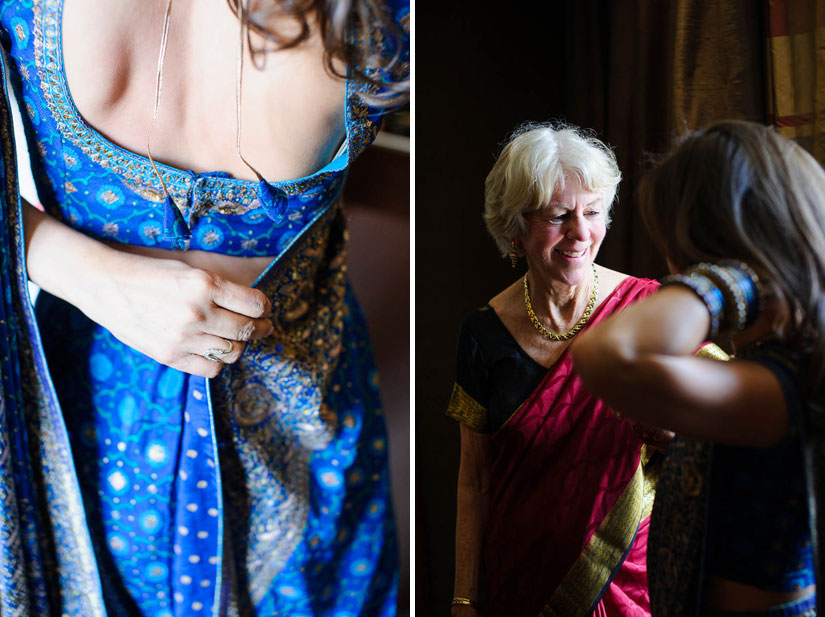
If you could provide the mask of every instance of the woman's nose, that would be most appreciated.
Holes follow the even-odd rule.
[[[587,227],[587,222],[580,218],[576,217],[570,219],[566,235],[570,240],[587,240],[589,237],[589,233]]]

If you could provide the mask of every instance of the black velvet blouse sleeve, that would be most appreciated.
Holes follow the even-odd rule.
[[[462,321],[459,333],[456,362],[456,380],[447,410],[447,416],[453,418],[474,431],[483,433],[488,432],[489,381],[489,373],[478,337],[478,313],[485,310],[491,310],[486,307],[473,312]]]
[[[485,433],[497,432],[536,388],[547,373],[547,369],[536,363],[518,344],[492,308],[488,305],[474,311],[464,319],[460,330],[457,355],[456,381],[447,414],[474,431]]]

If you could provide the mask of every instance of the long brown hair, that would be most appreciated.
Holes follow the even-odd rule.
[[[776,325],[777,333],[784,338],[799,337],[812,347],[810,385],[819,388],[825,381],[825,217],[825,172],[815,159],[801,147],[767,127],[748,122],[725,121],[686,135],[670,153],[644,176],[639,188],[641,211],[645,224],[659,248],[678,271],[698,262],[737,259],[746,262],[758,272],[769,295],[787,309],[787,318]]]
[[[324,62],[328,74],[343,79],[348,76],[336,66],[336,60],[343,62],[351,77],[365,86],[367,90],[359,93],[366,102],[379,107],[400,106],[408,100],[409,88],[409,67],[398,55],[402,33],[380,0],[270,0],[265,7],[250,11],[245,8],[243,0],[226,0],[235,14],[239,12],[239,2],[250,29],[264,38],[268,45],[263,49],[250,49],[254,58],[265,57],[265,52],[296,47],[311,36],[311,24],[317,21],[324,50]],[[298,26],[298,34],[285,34],[270,26],[272,16],[286,17]],[[375,32],[390,38],[389,45],[379,49],[375,44]]]

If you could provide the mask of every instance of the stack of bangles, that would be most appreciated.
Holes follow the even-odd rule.
[[[675,274],[662,279],[662,286],[677,284],[686,286],[696,293],[706,306],[710,315],[710,326],[709,339],[716,340],[721,330],[732,334],[753,324],[761,311],[764,294],[757,274],[745,262],[723,262],[718,264],[700,263],[691,267],[683,274]]]
[[[471,600],[467,598],[459,597],[455,596],[451,602],[451,606],[460,605],[464,605],[469,606],[478,610],[478,606],[476,602]]]

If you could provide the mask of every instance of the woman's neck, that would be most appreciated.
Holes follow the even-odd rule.
[[[569,285],[551,277],[542,275],[538,270],[532,269],[528,271],[528,286],[532,307],[537,316],[551,331],[560,332],[567,330],[579,320],[591,298],[594,284],[594,280],[592,275],[588,277],[578,285]]]

